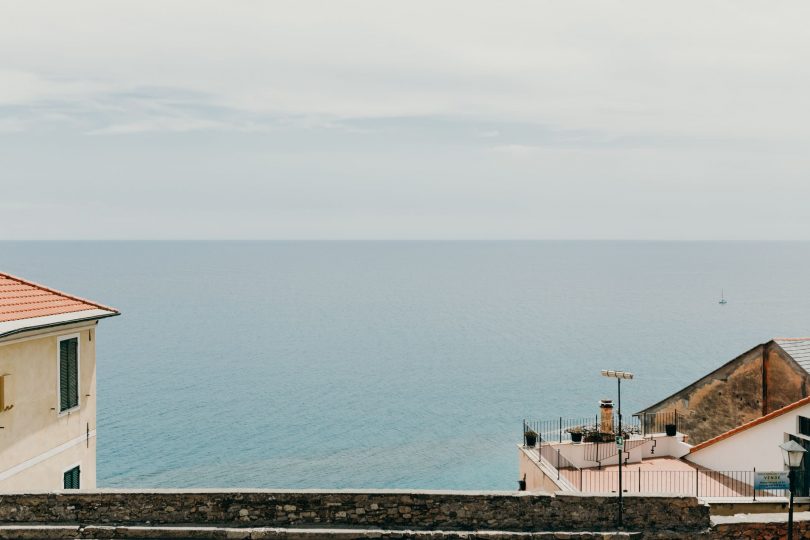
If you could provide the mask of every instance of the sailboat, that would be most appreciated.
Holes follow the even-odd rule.
[[[727,304],[727,302],[724,297],[724,292],[722,288],[721,290],[721,298],[719,302],[719,304],[723,305]]]

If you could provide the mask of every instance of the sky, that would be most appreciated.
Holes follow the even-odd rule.
[[[504,1],[255,1],[0,1],[0,239],[651,239],[674,240],[810,240],[810,3],[803,1]]]

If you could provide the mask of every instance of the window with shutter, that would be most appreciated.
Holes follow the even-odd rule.
[[[798,417],[799,429],[799,433],[806,436],[810,436],[810,418],[800,416]]]
[[[63,483],[64,489],[80,489],[80,468],[81,467],[77,466],[63,473]]]
[[[59,410],[62,412],[77,407],[79,403],[78,366],[78,338],[63,339],[59,343],[60,358],[59,363],[59,380],[60,384],[59,393],[60,405]]]

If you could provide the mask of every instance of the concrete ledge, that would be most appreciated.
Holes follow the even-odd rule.
[[[779,513],[766,513],[744,514],[738,514],[727,516],[711,516],[712,525],[750,523],[787,523],[788,519],[787,511]],[[810,522],[810,511],[794,512],[794,522]]]

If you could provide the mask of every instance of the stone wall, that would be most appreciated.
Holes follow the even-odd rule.
[[[787,534],[787,523],[783,521],[776,522],[764,520],[760,522],[748,522],[726,523],[716,524],[712,527],[709,539],[714,540],[782,540],[786,538]],[[810,521],[796,521],[794,524],[794,538],[799,539],[810,539]]]
[[[676,410],[678,414],[679,430],[689,436],[689,443],[697,444],[764,415],[807,396],[810,385],[810,375],[799,367],[774,341],[757,346],[660,402],[640,412],[655,413]]]
[[[764,399],[765,407],[762,414],[767,414],[779,409],[807,396],[810,379],[805,371],[797,366],[779,345],[772,342],[765,345],[763,354],[764,392]]]
[[[524,492],[338,491],[114,491],[100,491],[0,495],[0,523],[7,525],[29,523],[73,523],[103,525],[164,524],[287,527],[359,527],[363,528],[534,531],[592,531],[615,530],[617,505],[615,496],[533,494]],[[709,526],[709,509],[692,497],[626,496],[625,501],[625,524],[628,530],[662,531],[705,531]]]

